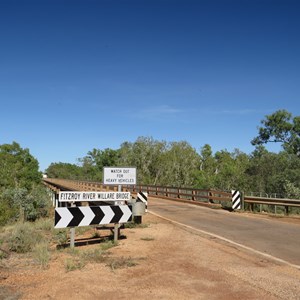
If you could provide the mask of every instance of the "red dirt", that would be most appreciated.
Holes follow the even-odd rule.
[[[129,258],[138,264],[136,266],[112,269],[105,263],[87,263],[82,269],[67,272],[65,266],[66,258],[70,256],[69,250],[56,251],[51,251],[51,260],[47,269],[40,268],[32,259],[30,255],[22,255],[12,254],[9,258],[0,260],[0,299],[120,299],[243,299],[299,299],[300,291],[300,271],[296,269],[270,261],[266,259],[225,244],[213,238],[203,237],[197,233],[177,226],[149,214],[143,218],[144,223],[150,224],[147,228],[125,229],[121,231],[127,238],[119,241],[119,245],[109,250],[111,259]],[[79,252],[99,248],[99,244],[76,247]]]

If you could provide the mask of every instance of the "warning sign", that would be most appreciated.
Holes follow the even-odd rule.
[[[106,185],[135,185],[136,183],[136,168],[132,167],[104,167],[103,180],[103,184]]]

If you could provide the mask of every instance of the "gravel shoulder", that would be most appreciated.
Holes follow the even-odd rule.
[[[110,262],[88,263],[80,269],[72,271],[67,271],[65,265],[70,254],[67,249],[60,251],[52,250],[50,263],[47,269],[40,268],[28,255],[12,255],[7,259],[0,261],[0,299],[131,299],[135,298],[146,299],[299,299],[300,291],[300,270],[267,259],[221,242],[214,238],[205,237],[190,229],[182,228],[158,217],[148,214],[142,218],[144,223],[149,225],[145,228],[128,228],[121,231],[127,238],[119,241],[118,246],[109,249]],[[99,244],[77,247],[76,251],[80,252],[99,248]],[[126,262],[121,268],[116,263],[121,261]]]

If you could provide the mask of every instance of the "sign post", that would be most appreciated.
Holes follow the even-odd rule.
[[[122,185],[135,185],[136,183],[136,168],[134,167],[104,167],[103,172],[103,184],[106,185],[118,185],[118,192],[121,193],[122,191]],[[115,244],[118,240],[119,223],[115,223],[114,228],[114,240]]]
[[[75,246],[75,229],[73,226],[70,230],[70,247],[72,250]],[[75,207],[75,203],[73,201],[71,204],[71,207]]]

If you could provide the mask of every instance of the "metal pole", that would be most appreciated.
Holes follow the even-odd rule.
[[[75,229],[74,227],[70,229],[70,247],[72,250],[75,246]],[[71,204],[71,207],[75,207],[75,203],[73,201]]]
[[[115,223],[114,226],[114,243],[117,243],[118,239],[119,224],[117,223]],[[122,190],[122,186],[120,185],[118,185],[118,192],[121,192]],[[118,204],[117,200],[116,202],[115,200],[115,205]]]
[[[241,192],[241,207],[243,211],[245,211],[245,207],[244,196],[244,192]]]

